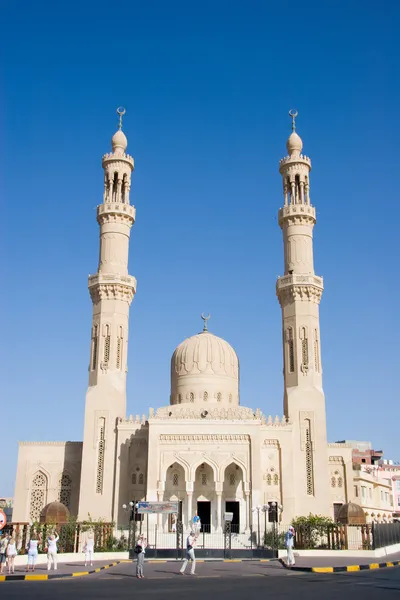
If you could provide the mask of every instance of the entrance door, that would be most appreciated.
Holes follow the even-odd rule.
[[[211,502],[207,501],[197,501],[197,513],[200,519],[201,525],[201,532],[209,533],[211,529]]]
[[[240,511],[239,507],[240,505],[238,501],[227,501],[225,507],[226,512],[230,512],[233,513],[233,517],[231,525],[231,531],[234,533],[239,533],[240,525]]]

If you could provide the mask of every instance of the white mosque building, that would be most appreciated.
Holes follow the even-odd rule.
[[[187,338],[173,352],[171,362],[171,386],[168,405],[136,418],[126,417],[126,380],[130,306],[136,292],[136,279],[128,273],[128,254],[131,229],[135,221],[136,209],[129,201],[134,160],[126,151],[128,143],[121,125],[112,138],[112,152],[103,155],[104,195],[96,210],[100,230],[100,257],[97,273],[89,277],[88,286],[93,305],[90,351],[89,385],[86,397],[83,442],[20,442],[13,513],[14,522],[35,522],[46,504],[58,500],[82,521],[90,517],[125,526],[130,516],[121,506],[131,499],[153,501],[178,500],[181,521],[187,526],[196,511],[211,531],[221,531],[225,511],[233,512],[233,524],[243,532],[251,526],[254,506],[270,506],[269,518],[276,519],[276,505],[280,521],[288,524],[293,517],[311,513],[333,516],[338,507],[350,499],[353,489],[352,450],[347,444],[328,443],[322,375],[321,338],[319,307],[323,290],[323,279],[314,273],[313,252],[313,231],[317,212],[310,202],[310,159],[302,153],[303,142],[295,130],[295,115],[292,115],[292,132],[287,141],[287,156],[280,160],[279,170],[283,183],[283,205],[278,214],[284,245],[284,274],[277,279],[276,290],[282,313],[282,334],[284,373],[283,417],[265,417],[258,408],[239,405],[239,358],[229,343],[208,331],[206,318],[203,331]],[[149,519],[166,530],[170,527],[167,516],[150,515]]]

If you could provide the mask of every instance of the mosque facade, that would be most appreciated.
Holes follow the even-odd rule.
[[[97,208],[97,219],[100,229],[100,258],[97,272],[89,277],[88,285],[93,307],[90,347],[89,384],[86,396],[83,442],[20,442],[17,469],[13,521],[18,522],[35,522],[46,504],[60,500],[79,520],[99,519],[125,526],[130,516],[121,506],[130,500],[177,501],[181,520],[187,527],[196,511],[210,531],[221,531],[225,512],[233,512],[233,524],[240,530],[247,531],[254,521],[254,507],[264,507],[268,519],[289,523],[294,517],[311,513],[334,517],[339,507],[351,498],[353,489],[352,448],[346,444],[328,443],[322,375],[321,337],[319,307],[323,291],[323,279],[314,272],[313,249],[313,229],[316,222],[316,211],[310,200],[310,159],[302,153],[303,142],[296,131],[295,116],[292,112],[292,132],[287,142],[287,156],[280,161],[279,170],[283,184],[283,205],[278,214],[284,249],[284,274],[277,279],[276,290],[282,313],[283,377],[284,385],[283,416],[267,417],[258,409],[240,405],[238,356],[229,343],[210,332],[205,317],[203,330],[183,341],[172,354],[169,404],[142,416],[126,417],[126,382],[130,307],[136,292],[136,280],[128,271],[128,255],[130,236],[135,220],[135,207],[129,202],[134,160],[127,152],[127,139],[120,126],[112,139],[112,152],[103,155],[104,192],[102,201]],[[168,515],[150,515],[149,519],[166,531],[171,525]]]

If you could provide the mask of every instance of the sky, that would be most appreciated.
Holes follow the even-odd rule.
[[[139,282],[131,308],[127,414],[142,414],[169,402],[170,357],[178,343],[202,329],[201,312],[210,313],[209,330],[230,342],[239,355],[241,371],[241,404],[261,409],[266,415],[283,415],[283,391],[280,307],[275,294],[276,277],[283,274],[283,245],[276,215],[283,202],[279,165],[290,130],[289,109],[298,109],[297,130],[312,161],[311,200],[317,211],[314,251],[316,274],[323,276],[325,289],[321,304],[321,348],[329,440],[366,439],[393,460],[400,460],[398,427],[399,319],[398,179],[399,99],[398,44],[394,26],[400,16],[397,2],[284,2],[220,0],[110,3],[73,0],[67,3],[15,1],[3,7],[0,113],[1,280],[2,452],[0,495],[13,495],[19,441],[81,440],[88,373],[92,305],[87,288],[87,274],[96,273],[99,249],[95,207],[102,202],[103,182],[101,160],[117,127],[116,107],[125,106],[124,128],[135,163],[130,197],[138,212],[131,236],[129,271]]]

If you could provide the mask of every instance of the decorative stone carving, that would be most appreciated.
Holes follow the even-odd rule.
[[[201,443],[208,442],[206,443],[233,442],[248,443],[251,437],[247,434],[160,434],[159,439],[161,443],[168,443],[172,444],[179,443]]]
[[[244,407],[237,407],[227,408],[218,406],[205,408],[203,407],[192,406],[174,405],[175,406],[162,407],[157,410],[154,418],[159,419],[187,419],[224,420],[260,420],[262,415],[261,411],[255,412],[250,408]]]
[[[281,288],[278,284],[276,292],[281,306],[282,306],[295,301],[310,301],[319,304],[322,298],[323,288],[312,285],[293,285],[283,288]]]

